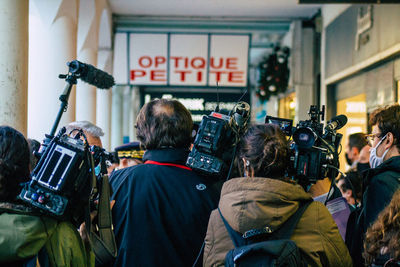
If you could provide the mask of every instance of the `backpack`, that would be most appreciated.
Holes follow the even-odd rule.
[[[304,212],[312,201],[300,205],[299,209],[276,231],[272,233],[272,231],[268,226],[261,229],[254,229],[247,231],[242,235],[242,234],[233,230],[227,222],[218,207],[220,215],[231,238],[234,244],[235,248],[228,252],[225,259],[225,267],[236,267],[257,266],[261,267],[274,266],[307,266],[307,264],[303,258],[299,249],[294,241],[290,240],[290,237],[294,229]]]

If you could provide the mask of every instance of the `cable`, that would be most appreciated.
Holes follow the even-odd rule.
[[[197,256],[195,261],[192,266],[193,267],[195,267],[196,266],[199,259],[200,259],[200,255],[201,256],[205,246],[205,241],[203,241],[203,243]]]

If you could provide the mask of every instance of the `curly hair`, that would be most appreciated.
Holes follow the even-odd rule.
[[[145,104],[140,111],[137,118],[136,129],[137,127],[137,138],[146,149],[158,149],[167,147],[176,148],[189,148],[192,138],[193,121],[190,113],[183,104],[176,100],[166,99],[155,99]]]
[[[289,161],[289,146],[284,134],[279,128],[279,127],[273,124],[263,124],[261,125],[257,125],[251,126],[241,140],[238,156],[249,161],[249,165],[254,169],[254,175],[258,177],[280,178],[284,177],[286,167]]]
[[[386,250],[385,253],[389,253],[391,257],[398,261],[400,258],[400,189],[394,193],[391,201],[387,207],[380,213],[377,219],[373,225],[367,230],[366,234],[366,238],[364,244],[364,257],[369,265],[378,257],[380,256],[383,248]]]
[[[0,201],[13,202],[16,200],[16,196],[20,193],[21,189],[20,184],[30,180],[29,170],[30,156],[30,152],[28,143],[23,135],[15,129],[8,126],[0,126]]]
[[[369,121],[371,126],[378,124],[377,125],[381,132],[381,137],[385,135],[389,132],[393,133],[394,139],[394,143],[400,152],[400,141],[399,143],[400,137],[400,104],[394,104],[388,106],[382,107],[375,110],[371,113]]]

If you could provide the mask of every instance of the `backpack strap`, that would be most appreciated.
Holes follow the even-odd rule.
[[[231,239],[235,247],[239,247],[247,244],[246,240],[242,237],[242,234],[238,232],[231,228],[231,227],[225,219],[222,214],[218,206],[218,210],[221,218],[224,224]]]
[[[291,236],[298,222],[307,208],[312,202],[311,200],[304,203],[299,203],[299,208],[279,229],[274,232],[267,226],[263,228],[257,229],[253,229],[246,231],[243,235],[231,228],[231,227],[223,216],[218,206],[218,210],[224,224],[235,247],[239,247],[253,242],[251,242],[252,237],[267,236],[264,241],[268,240],[285,239],[290,239]]]
[[[273,238],[276,239],[290,239],[291,236],[300,219],[305,211],[308,207],[313,201],[314,200],[311,200],[304,203],[299,203],[299,207],[297,211],[277,230],[273,233]]]

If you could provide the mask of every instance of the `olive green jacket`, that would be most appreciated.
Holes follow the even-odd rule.
[[[312,200],[310,195],[304,191],[301,186],[278,180],[266,178],[234,178],[223,184],[219,206],[221,212],[226,220],[233,229],[241,233],[253,229],[257,229],[268,226],[273,230],[279,228],[289,217],[295,213],[299,206],[299,202]],[[298,246],[309,266],[352,266],[352,261],[346,246],[331,215],[325,206],[319,202],[312,202],[301,217],[291,237]],[[223,266],[226,255],[234,246],[219,214],[218,210],[214,210],[211,215],[205,240],[205,245],[203,261],[203,266]]]
[[[34,215],[30,209],[22,205],[6,203],[0,203],[0,264],[5,263],[11,264],[14,262],[20,262],[36,256],[43,247],[44,247],[50,266],[94,266],[94,258],[93,253],[87,253],[82,240],[76,228],[70,222],[60,222],[48,217]]]

